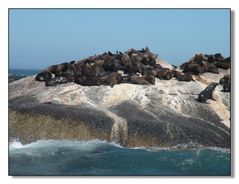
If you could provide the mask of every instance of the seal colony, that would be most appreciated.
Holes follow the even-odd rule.
[[[85,86],[93,86],[108,85],[112,87],[117,84],[124,83],[128,83],[142,85],[155,85],[155,78],[162,80],[169,80],[173,78],[177,80],[186,82],[195,81],[193,75],[197,77],[206,72],[217,74],[219,74],[219,68],[224,70],[229,69],[231,65],[231,57],[225,58],[219,53],[209,55],[200,53],[196,55],[188,61],[181,65],[179,70],[176,65],[171,69],[162,66],[155,61],[158,55],[151,52],[148,47],[137,50],[132,48],[123,53],[118,51],[114,54],[109,51],[102,54],[89,57],[76,62],[76,61],[67,62],[56,65],[52,65],[42,71],[36,75],[35,80],[45,83],[46,86],[54,86],[70,82]],[[218,83],[212,83],[214,84],[209,84],[207,88],[201,92],[196,100],[199,102],[204,103],[209,99],[213,99],[212,94]],[[223,92],[230,92],[231,88],[230,74],[222,78],[219,82],[223,87]]]

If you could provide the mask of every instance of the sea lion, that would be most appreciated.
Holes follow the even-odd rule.
[[[194,63],[193,61],[187,61],[189,62],[185,62],[180,65],[180,69],[184,69],[187,65]]]
[[[228,75],[225,75],[220,79],[219,84],[224,84],[228,83],[230,79],[230,75],[226,74]]]
[[[200,61],[207,61],[207,57],[204,57],[206,56],[202,53],[198,53],[200,54],[195,54],[195,56],[191,59],[196,63]]]
[[[129,83],[130,81],[130,77],[127,75],[123,75],[125,76],[121,76],[118,82],[119,83]]]
[[[156,65],[156,61],[154,59],[150,59],[148,62],[148,65],[154,67]]]
[[[118,84],[118,81],[122,80],[121,79],[121,74],[117,72],[112,72],[114,73],[111,73],[100,78],[100,80],[101,84],[108,85],[110,85],[112,87],[116,84]]]
[[[219,70],[218,69],[215,65],[215,64],[207,62],[207,72],[218,74],[219,74]]]
[[[190,72],[195,75],[197,75],[201,74],[205,72],[205,67],[202,66],[205,66],[201,64],[201,65],[197,63],[190,63],[187,65],[185,65],[182,72],[185,73]]]
[[[141,54],[137,53],[133,53],[135,54],[131,54],[130,58],[131,56],[131,60],[133,64],[139,62],[141,63],[143,59],[144,61],[145,59],[143,55],[144,54],[139,53]]]
[[[96,64],[94,65],[102,66],[104,64],[104,60],[98,59],[94,62]]]
[[[217,68],[220,68],[226,70],[230,68],[231,66],[231,58],[229,57],[223,60],[216,61],[216,64],[215,64]]]
[[[75,76],[74,81],[74,83],[81,85],[86,85],[86,83],[87,77],[83,75],[78,75],[80,76]]]
[[[73,77],[74,75],[74,69],[72,64],[65,62],[66,63],[62,63],[58,65],[53,65],[48,68],[51,73],[55,74],[56,77],[62,76],[66,76],[66,77],[70,76]]]
[[[97,77],[104,76],[106,73],[104,69],[105,68],[100,67],[102,66],[95,65],[97,64],[92,65],[88,63],[87,64],[82,66],[82,74],[88,77]]]
[[[215,56],[214,57],[216,61],[220,61],[224,60],[224,57],[220,54],[222,53],[217,53],[213,55]]]
[[[144,57],[143,58],[141,61],[141,63],[145,64],[143,65],[148,65],[148,59]]]
[[[131,75],[130,78],[130,82],[133,84],[146,85],[150,85],[150,83],[142,77],[138,76],[140,75],[135,74],[133,75]]]
[[[176,65],[172,65],[173,68],[176,69],[177,69],[177,66]]]
[[[159,69],[156,75],[157,78],[162,79],[168,80],[172,79],[172,73],[170,69],[168,68],[163,68]]]
[[[131,58],[130,58],[128,54],[123,54],[123,57],[122,55],[121,61],[122,65],[126,67],[130,67],[132,64]]]
[[[208,54],[203,55],[206,57],[208,62],[211,63],[215,64],[215,56],[212,54],[208,55]]]
[[[181,72],[174,70],[170,71],[172,72],[172,77],[175,77],[177,79],[182,75]]]
[[[231,80],[228,81],[228,82],[223,85],[223,92],[231,92]]]
[[[192,76],[191,73],[186,73],[182,75],[181,74],[178,78],[177,77],[178,81],[183,81],[187,82],[194,81],[195,83],[195,81]]]
[[[39,73],[37,75],[35,78],[37,81],[47,81],[45,80],[50,79],[55,76],[61,76],[61,74],[67,70],[65,66],[64,67],[65,63],[63,63],[59,65],[52,65],[45,69]],[[75,73],[72,73],[72,77],[74,74]],[[67,63],[70,65],[72,64]]]
[[[83,62],[77,62],[72,65],[74,72],[74,77],[77,76],[83,75],[82,74],[85,63]]]
[[[114,56],[114,54],[112,54],[109,50],[108,53],[110,56]]]
[[[150,74],[148,74],[144,76],[144,79],[150,83],[150,84],[155,85],[155,79],[154,75]]]
[[[47,70],[53,74],[57,73],[55,72],[56,70],[58,65],[53,65],[49,66],[46,70]]]
[[[154,69],[159,68],[159,69],[164,68],[159,64],[155,64],[153,67]]]
[[[153,70],[153,68],[149,66],[146,66],[145,68],[144,66],[143,73],[141,74],[146,75],[150,73],[151,75]],[[156,74],[154,74],[152,75],[156,76],[157,72],[154,73]]]
[[[55,77],[51,79],[47,79],[45,82],[45,85],[48,86],[56,86],[57,85],[66,83],[74,81],[72,80],[74,79],[70,79],[64,76],[58,76],[60,77]]]
[[[96,77],[100,77],[105,75],[107,72],[103,69],[105,68],[100,67],[102,66],[95,65],[91,67],[93,68],[92,72],[93,72],[92,76]]]
[[[104,61],[103,65],[102,63],[102,67],[106,72],[110,71],[108,72],[116,72],[118,70],[122,70],[125,68],[121,65],[121,61],[118,59],[114,59],[110,61]]]
[[[130,55],[133,53],[136,53],[137,51],[135,49],[131,48],[132,49],[129,49],[125,52]]]
[[[155,62],[155,60],[158,56],[158,54],[155,54],[150,51],[148,47],[147,46],[144,50],[144,54],[148,55],[148,56],[150,60],[154,60]]]
[[[146,67],[143,63],[139,62],[136,62],[136,63],[132,65],[134,69],[135,73],[138,73],[136,72],[143,74]]]
[[[185,73],[188,72],[192,72],[192,74],[198,75],[207,72],[215,73],[217,74],[219,73],[217,67],[213,64],[215,64],[215,56],[213,55],[205,55],[201,53],[202,54],[197,54],[187,62],[182,64],[180,67],[180,68],[184,70],[181,72]]]
[[[100,78],[98,77],[89,77],[82,75],[81,76],[75,77],[74,82],[74,83],[79,84],[83,86],[99,86],[101,85]]]
[[[167,73],[164,78],[165,80],[169,80],[172,79],[172,72],[171,71]]]
[[[217,85],[219,85],[218,83],[214,83],[214,82],[210,84],[201,92],[200,93],[198,96],[197,100],[196,98],[197,101],[203,103],[207,103],[205,102],[209,99],[213,99],[212,100],[216,101],[213,97],[213,92]]]
[[[43,70],[43,71],[37,74],[35,78],[36,81],[42,81],[40,82],[48,80],[52,78],[52,76],[51,72],[47,70]]]

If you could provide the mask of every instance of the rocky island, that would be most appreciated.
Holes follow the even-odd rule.
[[[50,66],[37,75],[28,77],[9,83],[9,141],[17,139],[26,144],[41,139],[66,139],[87,140],[96,139],[112,141],[128,147],[144,146],[149,147],[168,147],[190,143],[207,146],[213,146],[229,148],[231,143],[230,126],[230,58],[224,58],[219,54],[211,55],[197,54],[179,67],[173,66],[162,60],[146,48],[139,51],[132,49],[122,53],[118,51],[115,55],[110,52],[77,61]],[[212,96],[206,98],[203,92],[210,83],[216,83]],[[199,99],[199,94],[203,94],[203,103]]]

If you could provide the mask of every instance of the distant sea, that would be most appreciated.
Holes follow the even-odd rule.
[[[65,175],[69,176],[92,175],[106,175],[111,176],[116,175],[125,176],[129,175],[160,176],[227,176],[231,175],[231,164],[230,149],[225,149],[213,147],[195,147],[191,145],[180,145],[179,147],[165,148],[148,148],[142,147],[128,148],[104,141],[94,140],[88,141],[60,140],[39,140],[39,141],[24,145],[17,141],[9,143],[9,175],[21,176],[22,175]],[[18,76],[23,77],[37,74],[40,70],[9,69],[9,76]]]
[[[17,80],[25,77],[28,76],[34,75],[40,72],[42,70],[30,69],[9,69],[8,76],[9,74],[9,79],[12,79]]]

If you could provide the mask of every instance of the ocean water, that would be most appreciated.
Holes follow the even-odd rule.
[[[8,72],[10,76],[29,76],[34,75],[40,72],[40,70],[32,69],[9,69],[9,72]]]
[[[116,144],[98,140],[84,141],[62,140],[63,141],[51,140],[40,140],[31,144],[23,145],[16,141],[9,144],[9,175],[60,175],[77,176],[86,175],[129,176],[141,175],[148,176],[196,176],[204,175],[223,176],[230,175],[231,170],[230,159],[230,150],[226,149],[209,147],[195,147],[186,145],[182,145],[170,148],[146,148],[142,147],[134,148],[130,148],[122,147]]]

